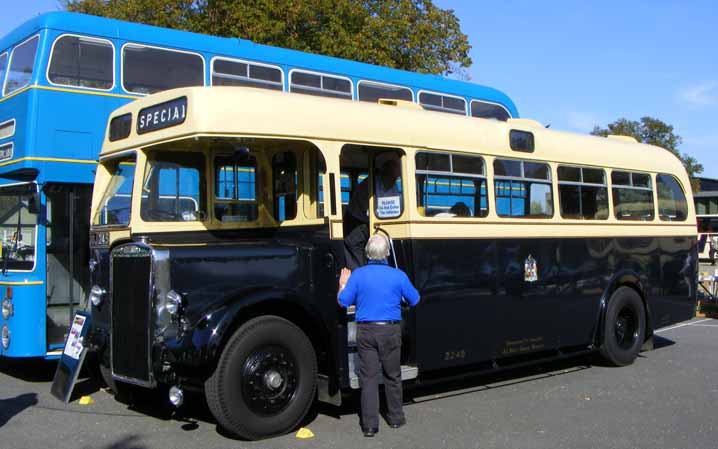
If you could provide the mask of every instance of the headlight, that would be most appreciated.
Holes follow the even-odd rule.
[[[182,305],[182,296],[178,293],[171,289],[166,296],[166,301],[165,308],[172,316],[178,313]]]
[[[3,325],[1,333],[1,339],[2,345],[4,349],[8,349],[10,342],[10,331],[7,325]]]
[[[7,320],[9,317],[13,315],[14,309],[14,308],[10,299],[4,299],[2,302],[2,307],[1,305],[3,319]]]
[[[95,284],[91,289],[89,295],[89,300],[95,307],[99,306],[102,302],[106,294],[106,290]]]

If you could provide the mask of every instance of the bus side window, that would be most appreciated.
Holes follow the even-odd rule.
[[[256,174],[257,166],[256,158],[250,155],[247,161],[237,161],[232,155],[222,155],[216,157],[214,161],[214,173],[215,177],[214,190],[215,201],[214,210],[215,218],[223,222],[249,222],[256,221],[258,216],[257,191],[257,178]]]
[[[427,217],[484,217],[488,214],[487,185],[484,162],[483,158],[475,156],[468,156],[437,153],[422,152],[416,154],[416,168],[417,202],[420,214]]]
[[[656,178],[658,199],[659,218],[664,221],[685,221],[687,218],[687,204],[684,192],[679,181],[674,176],[667,174],[658,174]]]
[[[497,214],[502,217],[539,218],[551,218],[553,214],[553,204],[550,171],[549,165],[545,163],[505,159],[494,159],[494,183],[496,207]]]
[[[204,85],[204,61],[201,55],[187,52],[151,47],[135,44],[126,44],[122,51],[122,84],[127,93],[150,94],[175,88]]]
[[[562,218],[592,220],[597,219],[604,220],[608,218],[608,193],[605,172],[601,169],[565,166],[559,166],[557,171],[558,175],[559,203]]]
[[[48,80],[54,84],[106,90],[111,89],[114,83],[113,65],[114,50],[111,42],[106,40],[85,37],[65,35],[57,39],[54,44],[48,74]]]
[[[646,221],[652,221],[654,218],[654,211],[653,192],[650,175],[645,173],[613,171],[611,175],[612,183],[612,193],[614,205],[614,211],[615,217],[619,220]]]
[[[35,59],[40,36],[36,35],[15,47],[10,57],[10,64],[6,82],[5,82],[3,95],[7,95],[20,89],[28,85],[32,77]]]
[[[274,218],[278,221],[292,220],[296,218],[297,210],[297,201],[298,197],[297,190],[298,179],[297,160],[295,154],[291,152],[282,152],[274,155],[272,159],[273,197],[273,212]]]

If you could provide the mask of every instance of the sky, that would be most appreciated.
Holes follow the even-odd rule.
[[[471,42],[473,64],[469,70],[471,81],[501,89],[513,99],[522,117],[533,118],[556,129],[587,133],[596,125],[604,126],[621,117],[637,120],[644,116],[656,117],[672,125],[684,141],[679,150],[696,158],[705,168],[703,176],[718,178],[718,25],[718,2],[714,0],[673,1],[669,0],[603,0],[599,2],[558,0],[433,0],[437,6],[454,10]],[[59,0],[0,0],[6,5],[0,19],[0,36],[38,13],[61,9]]]

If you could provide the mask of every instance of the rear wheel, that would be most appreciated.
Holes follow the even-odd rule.
[[[602,357],[609,363],[616,366],[625,366],[633,363],[637,356],[643,343],[646,323],[643,302],[638,293],[630,287],[620,287],[614,292],[609,301],[604,322],[603,337],[600,352]]]
[[[274,316],[266,316],[253,319],[241,326],[229,340],[224,349],[214,372],[204,385],[208,406],[221,427],[235,436],[248,439],[259,439],[293,430],[306,415],[314,400],[316,389],[317,366],[315,352],[310,341],[302,330],[292,323],[282,318]]]

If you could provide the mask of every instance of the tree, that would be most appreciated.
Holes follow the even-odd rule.
[[[607,128],[602,128],[595,126],[591,134],[604,137],[610,134],[617,135],[623,135],[633,137],[640,142],[661,147],[669,151],[678,157],[683,164],[688,174],[691,179],[691,183],[694,191],[698,191],[699,187],[699,183],[695,177],[703,172],[703,166],[694,158],[684,153],[681,153],[678,148],[682,142],[682,138],[678,135],[674,133],[674,127],[660,120],[650,117],[643,117],[638,121],[630,120],[622,118],[612,123],[608,124]]]
[[[472,62],[468,54],[471,47],[452,9],[444,10],[435,6],[431,0],[65,0],[66,10],[154,25],[227,37],[238,37],[259,43],[344,58],[418,72],[440,74],[458,74],[461,78]]]

